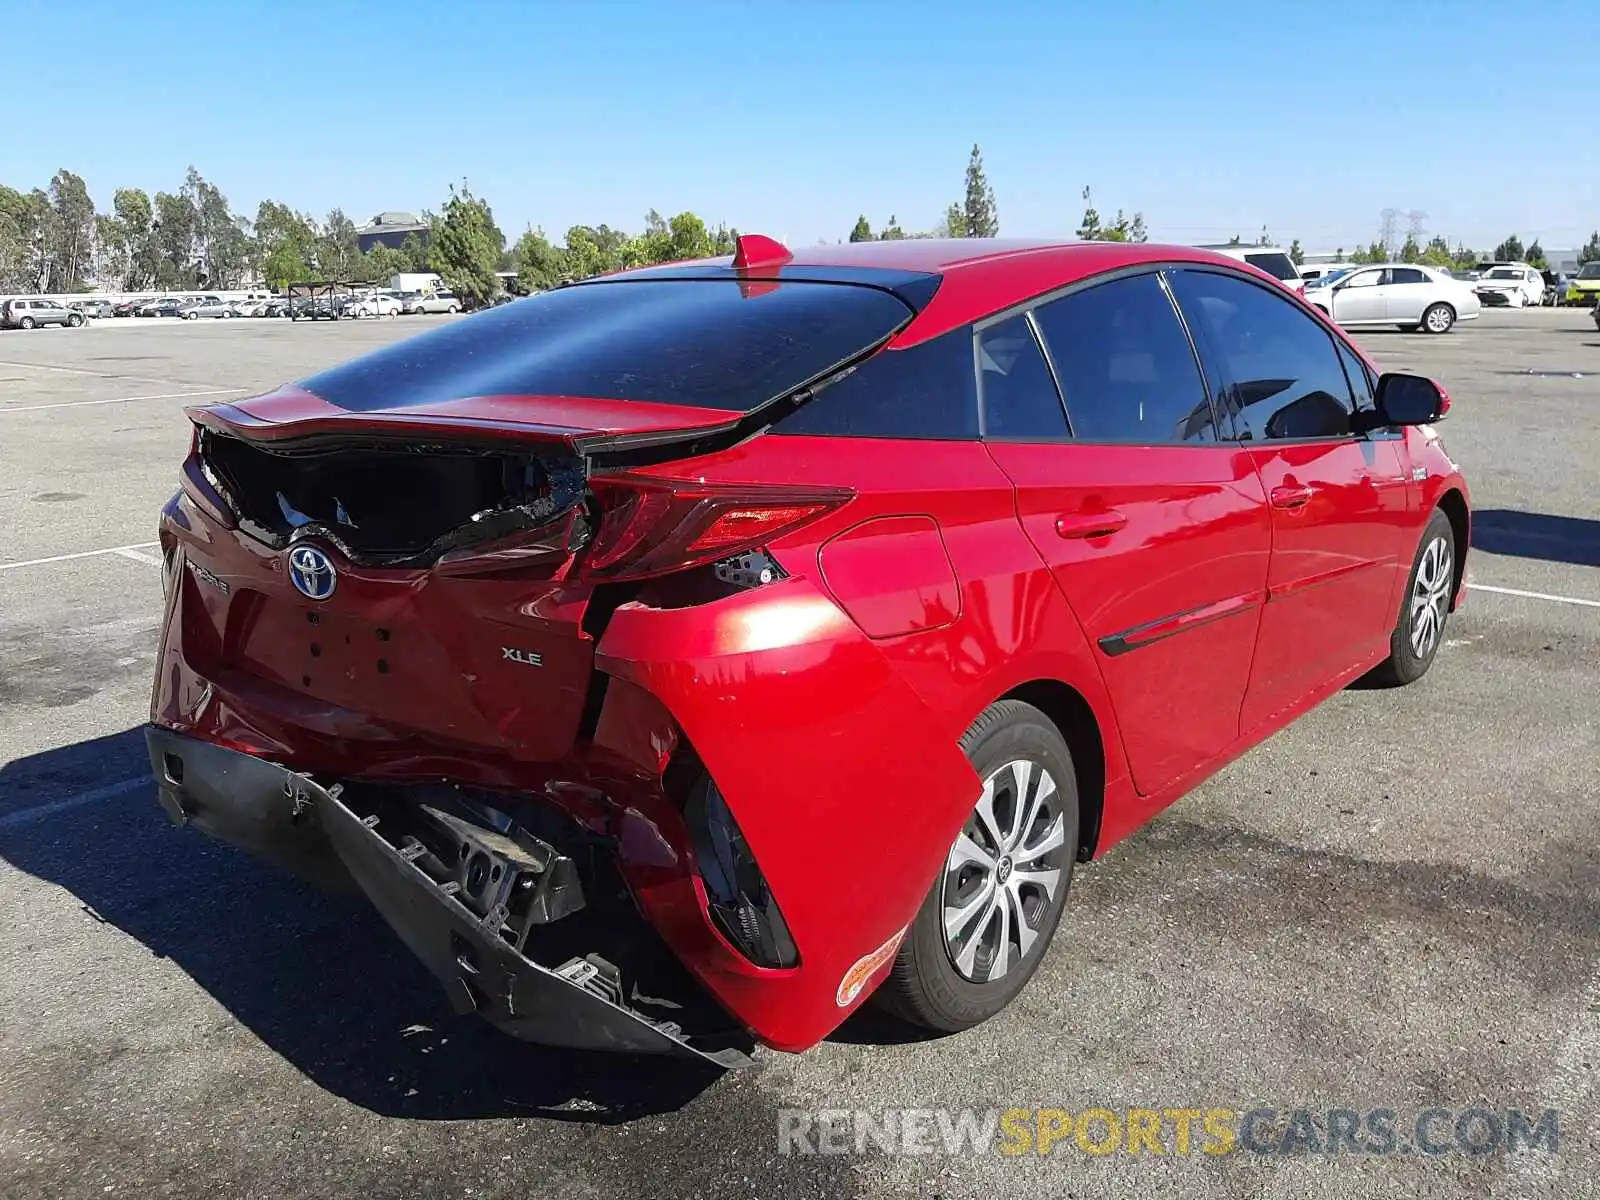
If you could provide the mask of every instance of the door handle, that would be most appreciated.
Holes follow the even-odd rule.
[[[1313,491],[1312,487],[1301,485],[1283,485],[1272,488],[1270,495],[1270,501],[1273,507],[1285,509],[1297,509],[1303,507],[1312,499]]]
[[[1126,515],[1114,509],[1102,512],[1087,514],[1079,513],[1059,515],[1055,522],[1055,532],[1064,539],[1077,539],[1107,536],[1124,528],[1127,523]]]

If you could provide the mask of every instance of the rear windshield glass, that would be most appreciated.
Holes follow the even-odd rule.
[[[884,289],[836,283],[675,280],[597,283],[562,288],[490,310],[311,377],[303,385],[336,406],[355,411],[422,405],[463,397],[547,394],[675,404],[742,412],[785,394],[880,343],[913,316],[910,308]]]
[[[1299,279],[1299,274],[1291,259],[1286,254],[1279,252],[1270,253],[1247,253],[1244,260],[1280,280]]]

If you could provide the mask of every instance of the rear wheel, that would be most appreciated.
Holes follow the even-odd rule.
[[[35,319],[29,316],[24,316],[18,323],[20,329],[25,330],[30,330],[36,327]]]
[[[989,707],[970,728],[960,743],[984,785],[972,812],[954,842],[878,994],[880,1004],[907,1021],[940,1032],[953,1032],[974,1026],[999,1012],[1020,992],[1036,970],[1057,928],[1071,880],[1078,832],[1078,796],[1070,751],[1053,723],[1038,710],[1017,700],[1004,700]]]
[[[1435,509],[1424,531],[1411,572],[1396,625],[1391,634],[1391,654],[1372,674],[1376,681],[1393,685],[1404,685],[1421,678],[1429,669],[1441,643],[1454,592],[1456,552],[1453,527],[1445,513]]]
[[[1423,315],[1422,327],[1430,334],[1444,334],[1452,328],[1456,318],[1455,310],[1447,303],[1436,303],[1428,308]]]

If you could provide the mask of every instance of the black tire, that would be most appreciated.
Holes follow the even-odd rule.
[[[945,935],[944,914],[948,886],[957,888],[962,876],[943,862],[887,977],[875,995],[880,1006],[912,1024],[940,1032],[955,1032],[975,1026],[1004,1009],[1030,980],[1049,947],[1069,893],[1078,839],[1078,793],[1070,750],[1054,725],[1040,710],[1016,700],[1004,700],[990,706],[968,730],[959,743],[982,780],[1001,773],[1008,781],[995,789],[997,824],[1015,797],[1014,779],[1004,768],[1015,762],[1031,763],[1030,795],[1036,794],[1044,770],[1055,784],[1052,808],[1034,823],[1034,830],[1052,829],[1060,820],[1062,843],[1048,853],[1023,857],[998,856],[1000,879],[1012,878],[1013,861],[1059,872],[1053,897],[1026,883],[1037,905],[1022,916],[1032,934],[1030,947],[996,978],[976,982],[961,971]],[[994,926],[986,913],[967,926],[967,946],[979,941],[972,966],[984,963],[984,974],[993,969],[998,950],[984,951]],[[976,812],[961,833],[980,829]],[[1019,830],[1020,845],[1029,845],[1028,830]],[[1007,944],[1008,956],[1020,947]]]
[[[1414,682],[1427,673],[1442,643],[1455,590],[1457,552],[1453,527],[1445,513],[1436,509],[1430,518],[1421,537],[1390,640],[1390,656],[1369,676],[1373,681],[1386,686],[1400,686]],[[1416,637],[1419,615],[1419,580],[1431,553],[1438,554],[1436,545],[1442,542],[1444,550],[1443,580],[1435,586],[1422,588],[1430,598],[1435,624],[1419,650]]]
[[[1449,332],[1456,320],[1456,313],[1453,307],[1447,303],[1439,302],[1428,307],[1424,312],[1421,327],[1426,332],[1437,335]]]
[[[449,315],[453,315],[459,313],[459,307],[454,304],[447,306],[446,313]]]
[[[33,317],[25,316],[18,321],[18,327],[23,330],[30,330],[36,327],[36,323]]]
[[[72,314],[67,319],[66,324],[70,327],[74,328],[81,327],[84,323],[84,317],[79,314]]]
[[[1421,327],[1417,324],[1402,324],[1397,326],[1400,331],[1406,333],[1417,333]]]

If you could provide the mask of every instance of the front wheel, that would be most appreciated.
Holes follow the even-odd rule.
[[[956,838],[878,994],[880,1004],[907,1021],[940,1032],[954,1032],[979,1024],[1007,1006],[1034,974],[1058,926],[1072,876],[1078,834],[1078,796],[1070,751],[1056,727],[1041,711],[1019,701],[1005,699],[989,707],[968,730],[960,743],[983,786],[973,809]]]
[[[199,315],[197,312],[190,312],[183,315],[186,320],[197,320]]]
[[[1455,312],[1449,304],[1437,303],[1428,308],[1423,315],[1422,327],[1429,333],[1437,335],[1446,333],[1452,328],[1456,318]]]
[[[66,324],[70,327],[74,328],[81,327],[84,323],[84,317],[78,314],[72,314],[67,319]]]
[[[1454,530],[1445,512],[1435,510],[1425,528],[1409,578],[1402,606],[1390,638],[1391,654],[1373,673],[1376,681],[1393,685],[1404,685],[1420,679],[1430,668],[1441,643],[1454,593],[1456,553]]]

